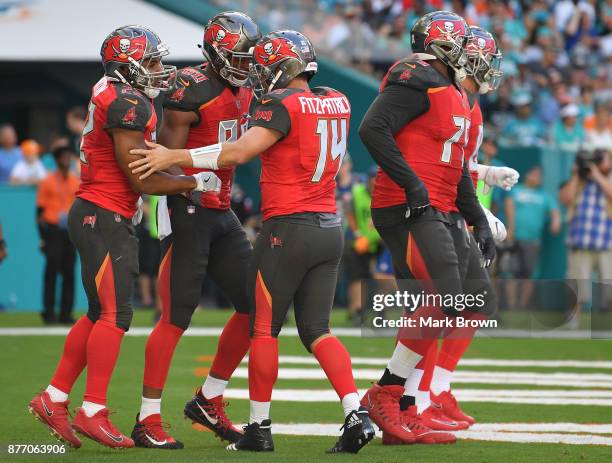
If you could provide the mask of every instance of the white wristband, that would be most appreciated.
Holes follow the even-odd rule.
[[[212,145],[192,149],[188,150],[192,158],[193,167],[206,169],[217,170],[218,168],[218,159],[222,149],[222,145],[219,143]]]

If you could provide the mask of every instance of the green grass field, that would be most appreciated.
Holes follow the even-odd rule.
[[[138,449],[121,452],[109,450],[87,440],[79,451],[71,450],[64,456],[7,456],[6,443],[56,443],[25,409],[34,394],[46,386],[53,372],[63,344],[63,336],[0,336],[0,359],[5,367],[0,372],[2,386],[1,459],[8,461],[92,461],[96,462],[127,461],[133,462],[256,461],[301,462],[326,459],[352,459],[371,462],[391,462],[400,461],[437,462],[449,457],[454,463],[469,462],[612,462],[612,426],[598,432],[599,437],[610,442],[606,445],[577,445],[533,442],[525,443],[475,440],[478,436],[459,440],[457,445],[386,447],[377,439],[356,456],[326,456],[323,451],[334,443],[335,437],[275,435],[276,451],[272,454],[238,454],[225,451],[224,446],[209,433],[196,431],[182,416],[182,407],[202,380],[199,374],[205,371],[216,348],[216,337],[184,337],[177,348],[164,396],[163,419],[172,425],[172,434],[185,443],[186,449],[174,452]],[[544,363],[529,366],[493,365],[473,365],[461,367],[459,371],[473,372],[474,383],[465,380],[456,386],[456,390],[481,390],[483,398],[501,389],[511,396],[513,391],[583,391],[612,391],[611,366],[584,364],[551,368]],[[475,339],[465,359],[569,361],[612,361],[612,342],[593,340],[481,339]],[[479,423],[599,423],[612,425],[612,411],[610,404],[601,405],[506,403],[487,402],[462,400],[464,410],[476,417]],[[117,412],[112,418],[122,431],[130,432],[139,407],[145,336],[126,336],[109,392],[109,407]],[[273,423],[333,423],[340,427],[343,412],[336,402],[274,401],[272,408]],[[352,356],[385,359],[391,353],[392,343],[389,339],[367,339],[345,336],[344,341]],[[501,374],[515,375],[530,374],[535,378],[552,378],[555,373],[564,375],[557,383],[544,386],[501,379],[491,384],[481,381],[480,375]],[[331,388],[321,379],[280,378],[276,389],[308,389],[314,393]],[[39,326],[40,322],[35,314],[0,314],[0,327]],[[220,326],[231,312],[203,311],[194,316],[194,326]],[[296,337],[283,336],[280,345],[280,355],[302,357],[308,355]],[[229,414],[235,422],[244,422],[248,416],[248,400],[230,399]],[[74,407],[80,405],[85,378],[80,378],[71,395]],[[151,312],[138,312],[133,326],[150,326]],[[280,369],[316,370],[316,365],[282,363]],[[230,389],[248,389],[247,379],[239,376],[231,381]],[[575,375],[585,375],[591,383],[570,383]],[[382,369],[378,366],[355,364],[355,370]],[[359,388],[366,388],[371,380],[364,378],[357,380]],[[344,316],[341,312],[334,316],[339,325],[343,323]],[[584,432],[576,431],[571,434],[584,437]]]

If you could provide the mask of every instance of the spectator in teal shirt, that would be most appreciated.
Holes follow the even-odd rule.
[[[524,182],[514,187],[506,199],[506,223],[508,235],[507,240],[512,247],[513,277],[519,279],[532,279],[539,259],[542,238],[545,227],[549,224],[550,233],[558,234],[561,227],[561,220],[558,206],[555,199],[541,188],[542,180],[541,166],[534,166],[527,172]],[[533,284],[524,284],[522,289],[512,285],[508,285],[508,296],[510,305],[516,305],[516,295],[521,294],[520,306],[526,308],[533,292]]]
[[[580,108],[575,104],[568,104],[561,109],[560,113],[561,119],[556,121],[552,128],[552,142],[559,154],[562,177],[565,180],[570,177],[572,168],[575,162],[575,157],[585,138],[585,132],[582,124],[578,123],[578,117],[580,113]]]
[[[546,133],[545,127],[541,120],[532,114],[531,97],[528,93],[522,93],[512,98],[512,102],[515,107],[515,115],[511,118],[503,129],[501,141],[504,146],[521,146],[525,147],[540,146],[543,144]]]

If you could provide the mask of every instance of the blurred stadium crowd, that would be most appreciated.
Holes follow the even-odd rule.
[[[591,172],[581,175],[574,162],[578,151],[609,150],[612,143],[612,0],[454,1],[432,0],[256,0],[216,0],[211,2],[224,9],[239,8],[260,21],[264,29],[294,29],[303,31],[312,41],[320,54],[380,79],[395,60],[410,53],[409,30],[418,17],[431,10],[449,9],[465,17],[468,23],[480,25],[494,33],[504,54],[502,68],[506,77],[498,92],[481,98],[485,122],[485,138],[480,155],[482,162],[496,164],[497,150],[543,148],[553,153],[558,164],[554,180],[562,193],[543,191],[550,171],[536,167],[523,174],[520,185],[510,193],[498,192],[486,199],[487,205],[507,224],[509,237],[500,257],[497,273],[530,279],[534,274],[544,229],[556,235],[569,223],[570,277],[587,276],[598,265],[601,278],[612,279],[612,266],[602,262],[612,261],[612,213],[612,185],[608,160],[597,161],[601,175]],[[354,311],[359,307],[359,279],[392,275],[391,262],[368,218],[370,172],[355,173],[348,158],[338,177],[338,203],[345,218],[347,243],[337,302]],[[43,146],[24,133],[16,134],[10,123],[0,126],[0,183],[37,185],[56,168],[54,160],[65,146],[73,153],[73,171],[78,175],[78,147],[86,116],[85,107],[76,107],[67,112],[65,135],[55,137],[49,146]],[[148,198],[148,218],[140,225],[141,255],[140,303],[144,306],[156,306],[153,288],[158,258],[155,223],[149,211],[154,210],[155,198]],[[232,195],[232,205],[254,238],[259,226],[259,219],[252,206],[253,202],[237,184]],[[584,192],[602,204],[603,222],[597,235],[585,231],[584,216],[589,214],[587,197],[582,213],[579,199]],[[210,283],[205,283],[203,303],[223,307],[226,303]],[[574,257],[577,250],[589,251],[590,256]],[[508,300],[509,305],[525,306],[528,302]],[[41,233],[44,239],[44,216],[39,214]],[[7,250],[0,249],[0,261]],[[576,217],[583,222],[571,224]]]

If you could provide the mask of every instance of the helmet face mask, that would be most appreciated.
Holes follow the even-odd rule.
[[[219,76],[235,87],[241,87],[248,84],[249,67],[252,55],[250,51],[261,36],[258,27],[250,17],[242,13],[236,12],[225,12],[217,15],[211,19],[205,27],[203,44],[201,45],[202,53]]]
[[[230,52],[226,50],[220,50],[219,52],[220,56],[224,59],[225,65],[220,69],[219,74],[231,84],[236,87],[247,86],[252,53]]]
[[[124,26],[112,32],[105,40],[102,46],[101,54],[106,75],[117,79],[142,91],[150,98],[155,98],[162,92],[169,91],[174,87],[177,70],[175,66],[161,64],[162,57],[169,55],[169,51],[156,34],[147,28],[140,26]]]
[[[249,74],[249,85],[252,89],[255,97],[258,101],[264,95],[272,90],[279,76],[278,77],[274,76],[272,70],[265,66],[257,63],[251,65],[251,68]]]
[[[252,55],[252,63],[249,75],[249,81],[256,99],[275,89],[285,88],[291,81],[301,74],[306,74],[308,80],[316,73],[317,69],[316,55],[311,43],[303,34],[295,31],[286,30],[273,32],[263,37],[254,47]]]
[[[503,57],[497,46],[493,36],[487,31],[479,27],[471,27],[472,36],[468,42],[466,49],[468,60],[466,67],[467,72],[475,81],[479,87],[479,92],[482,94],[497,90],[503,77],[503,73],[500,69]]]

